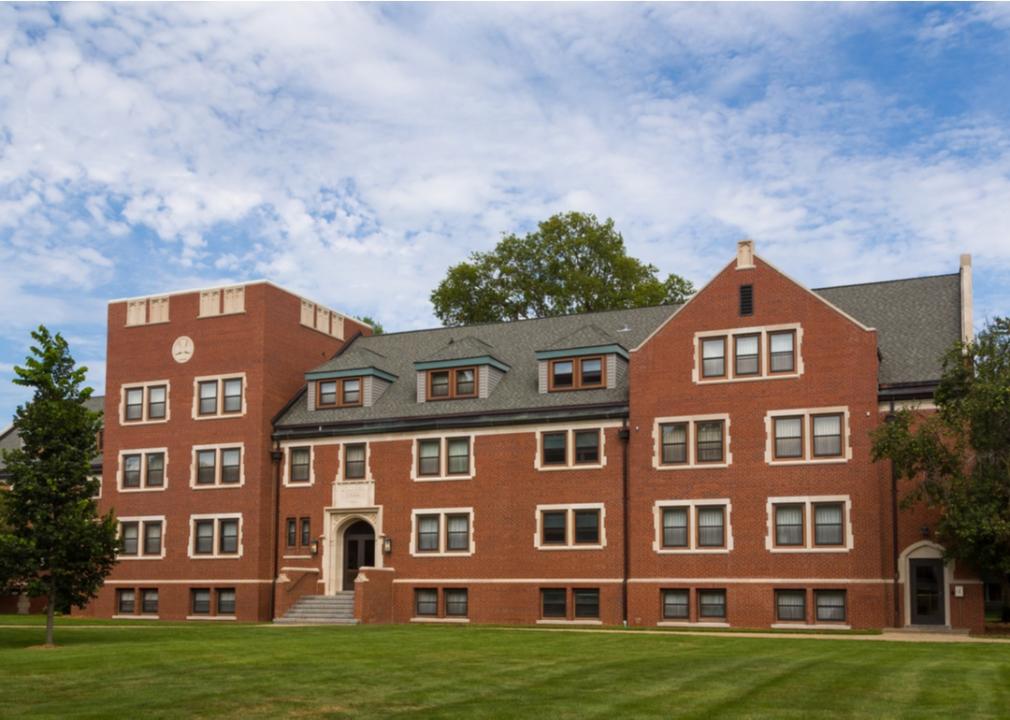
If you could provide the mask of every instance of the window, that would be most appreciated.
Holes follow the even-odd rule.
[[[466,589],[456,588],[444,590],[444,595],[445,615],[448,617],[466,617],[468,614],[468,593]]]
[[[300,539],[302,547],[309,547],[311,544],[311,527],[310,518],[306,517],[302,517],[300,520]]]
[[[219,536],[219,552],[222,554],[236,554],[238,551],[238,526],[239,524],[237,519],[228,519],[226,520],[220,520],[218,524]]]
[[[472,473],[471,447],[472,441],[470,437],[451,437],[447,438],[417,439],[416,450],[417,460],[416,479],[431,478],[441,479],[468,478]]]
[[[163,488],[165,483],[165,454],[163,450],[148,452],[135,452],[122,455],[122,473],[120,483],[120,490],[155,489]]]
[[[441,451],[441,440],[418,440],[419,458],[418,476],[439,476],[441,472],[440,449]]]
[[[168,386],[164,384],[152,384],[152,385],[129,387],[123,389],[123,423],[161,421],[167,419],[167,394]]]
[[[469,438],[449,438],[446,440],[447,446],[447,461],[448,463],[447,474],[468,474],[470,470],[470,443]]]
[[[806,618],[806,611],[805,606],[806,596],[806,592],[802,590],[775,590],[776,614],[776,620],[784,622],[805,622]]]
[[[162,549],[162,523],[159,521],[149,521],[144,523],[144,546],[143,551],[145,555],[161,555]]]
[[[776,545],[785,546],[802,546],[804,541],[804,507],[800,505],[775,506],[775,539]]]
[[[563,588],[545,588],[541,590],[541,605],[542,609],[541,613],[543,618],[561,618],[563,619],[567,617],[567,591]]]
[[[364,443],[358,444],[350,444],[344,446],[344,479],[362,479],[366,477],[365,467],[366,447]]]
[[[310,480],[310,471],[311,449],[307,447],[291,448],[290,454],[289,483],[293,484],[300,483],[308,483]]]
[[[688,508],[667,508],[663,510],[663,547],[688,547]]]
[[[542,514],[543,532],[543,544],[567,544],[567,530],[566,526],[567,516],[567,511],[549,511]]]
[[[567,464],[567,450],[566,446],[567,438],[567,432],[552,432],[543,434],[543,465],[562,465]]]
[[[688,427],[687,423],[673,423],[660,425],[662,436],[662,464],[683,464],[687,462],[687,437]]]
[[[411,555],[467,555],[473,553],[473,516],[471,508],[454,508],[441,510],[416,511],[412,513],[413,533]]]
[[[295,518],[288,518],[286,522],[286,543],[289,548],[295,547],[297,543],[297,522]]]
[[[603,525],[604,514],[602,505],[574,505],[572,506],[538,506],[538,530],[535,545],[539,549],[588,547],[596,550],[606,544]]]
[[[447,539],[447,549],[451,551],[466,551],[469,547],[469,515],[465,514],[456,514],[446,516]]]
[[[700,618],[710,618],[725,619],[726,615],[726,594],[725,590],[702,590],[698,592],[698,606]]]
[[[795,331],[789,331],[769,333],[769,369],[771,373],[793,372],[795,368],[795,354],[794,350],[795,338]]]
[[[138,554],[139,522],[120,522],[120,555],[130,555],[134,556]]]
[[[715,337],[713,338],[706,338],[701,341],[702,365],[702,377],[708,378],[715,377],[722,377],[726,375],[725,361],[726,337]]]
[[[147,614],[157,614],[158,610],[158,605],[159,595],[157,589],[143,589],[141,592],[141,612]]]
[[[319,381],[317,384],[317,407],[333,406],[337,404],[337,381]]]
[[[433,370],[428,372],[428,399],[435,400],[473,398],[477,396],[477,370],[473,367],[466,368],[455,368],[443,370]]]
[[[598,544],[600,541],[600,514],[599,510],[577,510],[574,512],[575,520],[575,544]]]
[[[689,590],[662,590],[662,615],[663,619],[679,620],[685,620],[689,619]]]
[[[236,611],[236,592],[234,588],[221,588],[216,591],[217,599],[217,613],[220,615],[234,615]]]
[[[230,378],[222,381],[223,385],[223,405],[222,412],[226,414],[240,413],[242,409],[242,386],[243,382],[241,378]]]
[[[600,430],[583,430],[575,431],[575,464],[595,464],[599,462],[600,434]]]
[[[836,457],[842,454],[842,433],[841,429],[842,423],[842,416],[838,413],[828,415],[816,415],[812,416],[813,428],[813,456],[818,457]]]
[[[150,419],[164,419],[166,416],[166,403],[167,393],[166,386],[152,386],[147,388],[147,417]]]
[[[750,376],[760,374],[760,342],[761,336],[757,334],[751,335],[740,335],[734,336],[735,356],[735,376]]]
[[[195,615],[205,615],[210,614],[211,608],[211,591],[208,589],[191,589],[191,612]]]
[[[135,611],[135,591],[132,589],[117,589],[116,594],[116,606],[118,614],[133,614]]]
[[[212,554],[214,547],[214,533],[215,523],[211,520],[203,520],[195,522],[195,545],[194,552],[197,554]]]
[[[438,602],[438,593],[436,589],[415,589],[415,615],[419,617],[432,617],[437,616]]]
[[[192,557],[213,557],[235,555],[239,555],[240,517],[215,517],[213,518],[197,518],[192,521]],[[288,528],[290,540],[290,522]]]
[[[697,463],[721,463],[723,459],[723,433],[724,425],[723,421],[706,421],[697,423]]]
[[[138,454],[128,455],[123,456],[123,475],[122,488],[133,488],[140,487],[142,456]]]
[[[195,448],[196,464],[196,473],[193,483],[194,487],[212,487],[242,484],[242,447],[219,447],[217,448]],[[293,464],[290,472],[294,472]]]
[[[216,381],[204,381],[199,383],[199,395],[198,414],[204,416],[217,414],[218,402],[217,394],[218,390],[218,382]]]
[[[815,590],[816,621],[835,622],[844,622],[846,619],[846,595],[845,591],[824,590]]]
[[[212,377],[198,378],[196,382],[196,418],[202,418],[241,414],[244,410],[243,393],[244,377]]]
[[[239,449],[235,448],[224,448],[220,450],[221,466],[220,482],[223,484],[238,484],[240,481],[240,465],[241,453]]]
[[[203,450],[197,452],[197,484],[204,485],[213,485],[216,481],[217,450]]]
[[[330,380],[321,380],[316,383],[316,408],[335,407],[354,407],[362,404],[362,378],[355,377]]]
[[[425,515],[417,517],[417,546],[419,552],[437,552],[439,548],[439,515]]]
[[[138,421],[143,419],[143,400],[144,392],[143,388],[132,388],[126,390],[125,395],[126,399],[125,404],[125,412],[124,419],[128,421]]]
[[[147,487],[162,487],[164,484],[164,465],[165,456],[163,452],[158,452],[154,453],[150,453],[146,455],[147,467],[146,465],[145,483]]]
[[[775,458],[795,458],[803,456],[803,417],[775,417],[774,421],[775,443]]]
[[[355,406],[361,404],[361,386],[362,382],[360,378],[349,378],[342,381],[342,400],[341,404],[345,406]]]
[[[144,518],[120,518],[119,531],[120,545],[119,556],[127,558],[146,557],[160,557],[163,552],[163,518],[148,517]]]
[[[599,618],[599,589],[577,589],[573,590],[573,596],[574,612],[575,618]]]
[[[725,532],[724,525],[725,511],[723,507],[701,507],[697,509],[698,531],[698,547],[722,547],[725,543]]]
[[[753,315],[754,303],[753,285],[748,284],[739,286],[739,315],[743,317]]]
[[[556,391],[601,388],[606,386],[606,373],[603,355],[590,357],[557,359],[549,361],[548,384],[549,391]]]
[[[842,545],[844,535],[842,521],[843,512],[842,505],[837,503],[825,504],[814,504],[814,543],[819,546]]]

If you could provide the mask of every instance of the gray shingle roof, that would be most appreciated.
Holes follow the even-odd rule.
[[[960,274],[945,275],[815,289],[815,292],[864,324],[877,329],[879,349],[882,357],[878,381],[883,385],[937,381],[941,377],[943,355],[961,336]]]
[[[556,339],[539,350],[565,350],[597,346],[615,343],[614,335],[605,331],[592,322],[586,322],[576,329]],[[626,350],[630,348],[624,346]]]
[[[517,411],[534,408],[547,409],[626,402],[626,386],[573,393],[539,394],[538,389],[538,365],[534,354],[587,325],[595,326],[592,336],[595,344],[600,340],[630,348],[635,347],[677,310],[680,306],[658,306],[542,319],[397,333],[358,338],[346,351],[312,371],[367,367],[361,361],[376,354],[383,358],[381,369],[399,377],[371,407],[308,411],[304,393],[278,419],[278,427],[303,424],[324,424],[332,422],[359,422],[444,415]],[[492,355],[511,368],[485,400],[467,399],[417,403],[414,362],[435,358],[445,352],[450,340],[472,350],[492,346],[493,353],[482,351],[479,355]]]
[[[19,436],[12,424],[2,431],[0,435],[0,450],[12,450],[21,447],[21,441]],[[102,411],[104,406],[104,396],[96,396],[92,395],[85,404],[87,408],[93,411]],[[0,455],[0,472],[4,467],[2,455]],[[98,462],[101,460],[99,455]]]
[[[416,359],[420,361],[433,361],[458,360],[488,356],[494,357],[494,346],[471,335],[459,339],[452,337],[439,349],[425,357]]]

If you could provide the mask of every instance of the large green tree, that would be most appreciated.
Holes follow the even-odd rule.
[[[956,344],[945,357],[943,375],[935,395],[938,412],[924,417],[904,410],[874,433],[874,458],[891,460],[899,477],[913,482],[912,490],[902,499],[906,505],[923,502],[941,512],[936,533],[949,558],[963,561],[984,573],[1000,577],[1003,588],[1003,620],[1010,620],[1010,401],[1010,318],[997,318],[987,324],[974,341]]]
[[[522,236],[506,234],[492,252],[474,252],[468,260],[453,266],[431,295],[435,313],[445,325],[462,325],[683,302],[694,290],[690,281],[673,274],[661,281],[657,268],[627,255],[623,238],[610,218],[601,223],[593,214],[570,212],[555,215],[540,223],[537,229]]]
[[[95,596],[114,564],[118,543],[113,513],[99,517],[95,497],[99,491],[99,481],[91,476],[91,463],[97,452],[96,439],[101,426],[101,413],[90,411],[85,405],[93,390],[84,386],[87,368],[77,367],[65,339],[42,326],[31,334],[35,342],[23,366],[15,367],[14,383],[34,390],[32,399],[15,411],[14,426],[22,441],[22,447],[2,453],[10,485],[0,489],[0,592],[24,592],[33,597],[47,597],[46,645],[53,645],[54,611],[71,607],[82,607]]]

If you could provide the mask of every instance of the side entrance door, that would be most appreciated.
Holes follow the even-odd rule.
[[[945,587],[943,561],[939,559],[911,559],[909,568],[911,581],[910,591],[911,601],[911,623],[915,625],[943,625],[945,621]]]
[[[374,566],[375,539],[373,528],[366,522],[360,520],[346,530],[344,542],[344,556],[343,591],[354,591],[354,581],[357,576],[359,568]]]

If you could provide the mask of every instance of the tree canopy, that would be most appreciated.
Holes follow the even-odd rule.
[[[53,618],[55,610],[84,606],[97,592],[114,563],[118,542],[112,513],[99,518],[95,498],[100,489],[99,480],[91,476],[91,463],[97,452],[97,435],[101,427],[101,414],[88,409],[85,405],[93,390],[84,386],[87,368],[77,366],[63,337],[41,326],[31,334],[35,342],[24,365],[16,367],[14,383],[34,390],[32,399],[15,412],[14,425],[23,447],[2,452],[10,487],[0,489],[0,592],[25,593],[48,598],[46,644],[53,643]]]
[[[682,302],[693,292],[692,282],[672,273],[664,280],[659,278],[657,268],[627,255],[623,237],[615,228],[612,218],[600,223],[593,214],[569,212],[555,215],[540,223],[537,229],[524,235],[506,234],[492,251],[472,253],[469,259],[449,268],[446,276],[430,295],[436,315],[446,326],[531,318]]]
[[[935,394],[938,412],[923,416],[905,410],[879,428],[874,435],[874,459],[890,459],[900,477],[913,482],[913,490],[903,499],[906,504],[922,502],[941,511],[936,534],[948,556],[1001,579],[1004,599],[1003,618],[1010,621],[1010,399],[1010,318],[997,318],[987,324],[975,340],[952,347],[945,357],[943,375]]]

